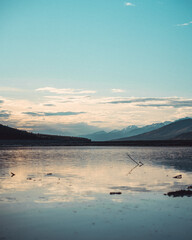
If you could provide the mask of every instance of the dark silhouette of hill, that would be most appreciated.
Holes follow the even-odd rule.
[[[43,144],[54,142],[54,144],[69,145],[77,144],[78,145],[82,145],[90,142],[90,140],[89,139],[77,137],[65,136],[52,135],[40,134],[31,133],[26,131],[20,130],[0,124],[0,140],[4,140],[3,141],[7,140],[11,141],[12,140],[18,141],[24,140],[33,141],[33,143],[36,141],[38,141],[40,145]]]
[[[169,140],[174,139],[178,136],[184,133],[187,133],[192,131],[192,119],[182,119],[184,120],[179,120],[174,122],[155,130],[142,134],[126,138],[123,138],[117,139],[114,141],[127,141],[150,140]]]
[[[36,134],[30,133],[26,131],[20,130],[0,124],[0,139],[38,139],[38,135]]]
[[[176,140],[192,140],[192,131],[190,132],[184,133],[179,135],[174,138]]]

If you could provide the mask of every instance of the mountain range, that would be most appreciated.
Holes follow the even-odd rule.
[[[84,137],[92,140],[93,141],[116,141],[149,140],[169,140],[173,139],[178,140],[192,140],[192,119],[190,118],[183,118],[185,119],[180,119],[173,122],[168,121],[161,123],[157,123],[140,127],[134,125],[128,126],[128,127],[121,130],[114,130],[109,132],[101,131],[86,135],[82,135],[81,137]]]
[[[192,140],[192,119],[188,118],[186,119],[184,119],[178,120],[169,124],[152,131],[137,135],[129,137],[124,138],[116,139],[116,141],[135,141],[158,140]]]
[[[141,134],[152,131],[156,129],[160,128],[167,125],[171,123],[172,122],[167,121],[166,122],[160,123],[156,123],[149,125],[145,125],[147,126],[140,127],[133,125],[127,127],[122,129],[123,130],[114,130],[109,132],[101,131],[90,134],[80,136],[82,137],[90,139],[93,141],[108,141],[117,139],[121,138],[125,138]]]
[[[114,130],[108,133],[104,131],[94,133],[89,135],[85,135],[80,137],[62,136],[56,135],[38,134],[16,129],[0,124],[0,140],[2,144],[6,141],[9,143],[14,140],[16,144],[20,141],[22,141],[25,143],[26,140],[32,141],[38,143],[38,140],[40,145],[48,144],[49,145],[88,145],[95,144],[98,142],[102,143],[106,142],[107,143],[120,142],[124,143],[134,141],[153,141],[162,140],[160,141],[169,140],[192,140],[192,118],[184,118],[186,119],[181,119],[174,122],[167,122],[154,124],[145,126],[140,128],[136,126],[130,126],[121,130]],[[96,142],[91,143],[91,140]]]

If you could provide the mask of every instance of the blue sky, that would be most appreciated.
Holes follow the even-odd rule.
[[[134,0],[130,1],[114,0],[32,0],[0,0],[0,122],[35,131],[59,132],[78,135],[87,132],[104,129],[122,128],[132,124],[141,125],[170,120],[174,120],[181,117],[192,116],[192,70],[191,66],[192,54],[192,0]]]

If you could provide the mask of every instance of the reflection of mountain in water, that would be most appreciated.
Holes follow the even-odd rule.
[[[167,151],[163,151],[159,157],[153,160],[155,163],[162,166],[162,165],[175,168],[175,169],[188,172],[192,172],[192,155],[190,150],[188,149],[190,148],[173,148],[173,150],[171,151],[172,147],[170,150],[168,147]],[[174,150],[176,151],[173,151]]]
[[[189,158],[183,159],[184,158],[178,159],[176,161],[172,159],[165,159],[160,163],[166,166],[170,166],[176,168],[174,169],[185,171],[192,172],[192,157],[187,157]]]

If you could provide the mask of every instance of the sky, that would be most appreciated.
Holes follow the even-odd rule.
[[[132,125],[140,126],[187,117],[192,117],[192,43],[192,0],[132,0],[128,1],[118,0],[11,0],[0,0],[0,123],[26,130],[36,132],[77,136],[102,130],[120,129]]]

